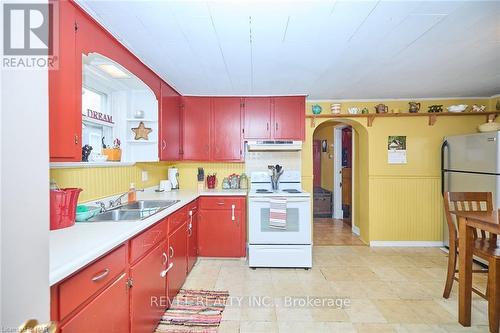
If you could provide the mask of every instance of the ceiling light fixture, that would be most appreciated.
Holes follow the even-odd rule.
[[[114,78],[129,78],[130,76],[124,71],[116,66],[112,64],[99,64],[98,67],[109,75]]]

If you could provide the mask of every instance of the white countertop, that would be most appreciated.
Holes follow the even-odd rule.
[[[200,196],[243,196],[247,195],[247,190],[207,190],[200,192],[185,190],[158,193],[151,189],[144,192],[137,192],[137,200],[180,200],[179,202],[141,221],[111,222],[87,222],[77,223],[71,227],[50,232],[50,243],[49,254],[50,258],[49,277],[50,285],[52,286],[85,266],[94,260],[126,241]]]

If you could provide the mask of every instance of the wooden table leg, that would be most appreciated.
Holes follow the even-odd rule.
[[[472,229],[467,226],[465,218],[459,217],[458,221],[459,227],[459,323],[466,327],[471,326],[471,309],[472,287],[472,268],[473,236]]]

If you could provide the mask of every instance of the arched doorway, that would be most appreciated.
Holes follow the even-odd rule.
[[[366,245],[360,238],[359,210],[356,206],[359,202],[359,175],[359,169],[357,164],[360,160],[359,156],[360,152],[359,147],[360,142],[358,130],[367,131],[359,124],[352,124],[349,120],[343,121],[333,121],[329,120],[316,126],[312,135],[313,193],[313,234],[315,245]]]

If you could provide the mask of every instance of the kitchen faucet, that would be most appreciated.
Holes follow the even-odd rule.
[[[107,209],[105,203],[101,201],[98,201],[95,203],[99,205],[101,209],[101,213],[106,211],[112,208],[122,206],[122,204],[121,200],[124,196],[129,194],[131,192],[129,191],[140,192],[144,192],[144,189],[132,189],[119,195],[116,199],[112,200],[109,201],[109,205]]]

